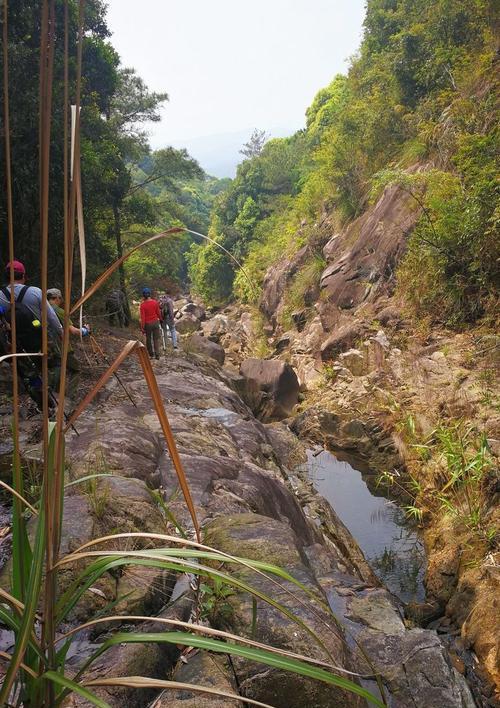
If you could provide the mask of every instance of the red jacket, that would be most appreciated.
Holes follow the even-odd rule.
[[[141,329],[145,329],[145,324],[149,323],[153,323],[161,320],[161,315],[158,301],[151,298],[149,298],[141,303],[140,308]]]

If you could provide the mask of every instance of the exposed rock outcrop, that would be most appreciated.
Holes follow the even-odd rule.
[[[329,264],[321,276],[320,283],[323,295],[318,304],[318,308],[324,328],[329,331],[341,321],[342,311],[351,310],[364,302],[373,302],[382,295],[390,293],[394,287],[396,266],[405,250],[406,238],[414,227],[419,216],[419,212],[412,197],[397,187],[393,186],[386,189],[376,204],[348,226],[340,235],[335,235],[325,248]]]
[[[196,352],[215,360],[221,365],[223,365],[225,360],[225,351],[222,346],[206,337],[194,334],[189,337],[187,344],[183,345],[190,351]]]
[[[357,652],[346,635],[354,634],[368,653],[370,663],[380,672],[390,706],[418,708],[445,704],[451,708],[469,708],[472,704],[465,682],[449,665],[444,649],[433,632],[408,631],[401,620],[401,607],[374,579],[358,547],[332,511],[326,526],[311,508],[307,517],[292,487],[288,471],[302,456],[299,442],[281,425],[266,426],[256,420],[234,389],[233,378],[208,360],[179,356],[157,364],[156,373],[206,541],[229,553],[280,564],[307,588],[309,596],[285,579],[278,588],[271,580],[244,567],[228,567],[228,571],[288,607],[321,637],[323,647],[289,615],[258,599],[255,637],[292,651],[304,652],[350,671],[371,675],[374,669]],[[190,517],[178,492],[178,483],[160,435],[160,428],[136,363],[131,361],[122,375],[136,402],[136,409],[117,392],[78,420],[80,436],[69,436],[68,454],[74,479],[102,469],[108,455],[112,463],[112,476],[101,479],[96,487],[86,489],[87,517],[92,519],[93,531],[172,530],[145,483],[157,479],[178,526],[192,532]],[[362,706],[363,700],[342,688],[319,683],[272,668],[266,668],[242,659],[233,659],[233,676],[224,674],[219,685],[238,687],[243,699],[254,698],[284,708]],[[148,675],[161,678],[174,668],[180,651],[175,646],[159,644],[136,645],[122,644],[103,654],[88,675]],[[120,588],[130,593],[120,609],[171,612],[178,602],[162,611],[158,606],[176,597],[172,577],[160,578],[154,573],[141,575],[140,582],[146,585],[144,592],[134,587],[134,578],[127,572],[109,578],[109,587],[96,588],[105,595],[89,593],[103,605],[118,600]],[[252,601],[246,593],[237,591],[228,598],[233,613],[225,615],[225,626],[249,637],[252,633]],[[156,694],[124,687],[99,689],[99,694],[113,706],[145,706]],[[177,676],[203,676],[212,684],[206,660],[196,659],[191,669],[177,668]],[[426,680],[430,665],[440,668],[440,682]],[[84,602],[78,615],[82,621],[95,610]],[[218,706],[218,698],[202,696],[199,705]],[[128,445],[134,456],[131,464],[120,429],[124,425]],[[400,655],[386,648],[397,643],[408,649]],[[138,629],[160,631],[153,619]],[[82,502],[81,496],[69,497],[68,510]],[[182,619],[193,599],[183,604],[180,596]],[[135,454],[143,439],[148,441],[143,454]],[[334,608],[340,624],[329,613],[327,599]],[[102,639],[96,632],[89,650]],[[83,656],[71,659],[75,670]],[[95,446],[91,445],[92,430],[96,436]],[[72,705],[85,705],[79,698]],[[106,422],[96,427],[96,418]]]
[[[304,247],[296,254],[297,262],[287,257],[269,269],[265,280],[261,308],[273,329],[267,342],[277,358],[295,367],[302,390],[308,389],[292,427],[301,435],[330,448],[360,454],[375,471],[397,470],[399,483],[418,483],[417,504],[421,505],[429,558],[427,577],[429,606],[446,613],[447,619],[462,631],[464,641],[476,651],[490,679],[500,687],[498,609],[492,601],[498,564],[496,540],[484,543],[484,536],[463,524],[464,512],[446,514],[434,501],[450,478],[443,451],[429,437],[437,427],[452,431],[464,421],[469,421],[479,437],[484,433],[492,459],[482,470],[486,480],[479,485],[484,525],[492,539],[499,524],[497,463],[500,456],[500,419],[498,415],[498,337],[481,327],[464,334],[442,330],[429,331],[426,321],[410,323],[400,300],[395,297],[395,272],[420,213],[414,199],[396,186],[386,188],[376,204],[369,206],[362,215],[341,230],[326,216],[317,237],[331,231],[322,252],[328,263],[320,278],[321,293],[312,307],[299,308],[294,300],[295,330],[281,317],[291,281],[306,261]]]
[[[284,418],[290,414],[298,401],[299,383],[295,373],[290,365],[281,361],[250,358],[244,360],[239,371],[248,382],[261,393],[257,405],[254,405],[254,411],[262,420],[267,422]]]
[[[269,320],[275,324],[278,309],[284,294],[287,285],[291,279],[305,262],[310,254],[310,250],[309,246],[303,246],[292,258],[282,260],[270,268],[266,274],[263,285],[263,290],[260,304],[260,308]]]

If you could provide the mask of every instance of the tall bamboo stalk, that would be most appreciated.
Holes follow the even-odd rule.
[[[20,455],[19,438],[19,393],[18,370],[16,354],[17,350],[17,337],[15,315],[14,269],[13,262],[15,258],[13,226],[11,158],[10,137],[9,80],[8,29],[8,0],[4,0],[3,11],[3,87],[6,190],[7,222],[10,269],[9,275],[10,285],[11,320],[11,339],[12,367],[13,443],[13,479],[14,487],[19,494],[23,495],[23,484]],[[18,599],[23,600],[26,581],[26,565],[19,556],[22,551],[17,542],[13,545],[13,559],[19,570],[19,584],[14,589],[14,594]],[[18,542],[26,534],[22,504],[15,496],[13,522],[17,527],[15,537]]]

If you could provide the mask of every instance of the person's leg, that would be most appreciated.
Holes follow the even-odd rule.
[[[161,338],[161,342],[164,354],[166,351],[168,338],[167,331],[167,325],[165,321],[160,322],[161,331],[160,329]]]
[[[152,327],[151,323],[146,323],[145,326],[146,348],[147,346],[148,354],[152,359],[154,355],[153,346],[152,336],[153,337]]]
[[[172,342],[174,348],[177,348],[177,335],[175,327],[175,323],[173,323],[168,325],[170,331]]]
[[[152,333],[153,331],[153,337],[154,351],[156,359],[160,359],[161,345],[161,340],[160,323],[156,321],[153,325]]]

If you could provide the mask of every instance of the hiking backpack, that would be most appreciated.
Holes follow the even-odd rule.
[[[18,349],[22,349],[26,352],[31,353],[39,352],[42,346],[41,325],[35,326],[34,323],[37,319],[31,310],[23,301],[25,295],[30,286],[24,285],[15,299],[16,304],[15,309],[16,337]],[[10,303],[10,291],[8,287],[2,287],[1,290]],[[10,317],[12,322],[12,314],[13,310],[11,310]]]
[[[173,307],[170,300],[165,296],[161,296],[159,300],[160,311],[162,316],[163,321],[165,321],[170,324],[173,323],[174,319]]]

